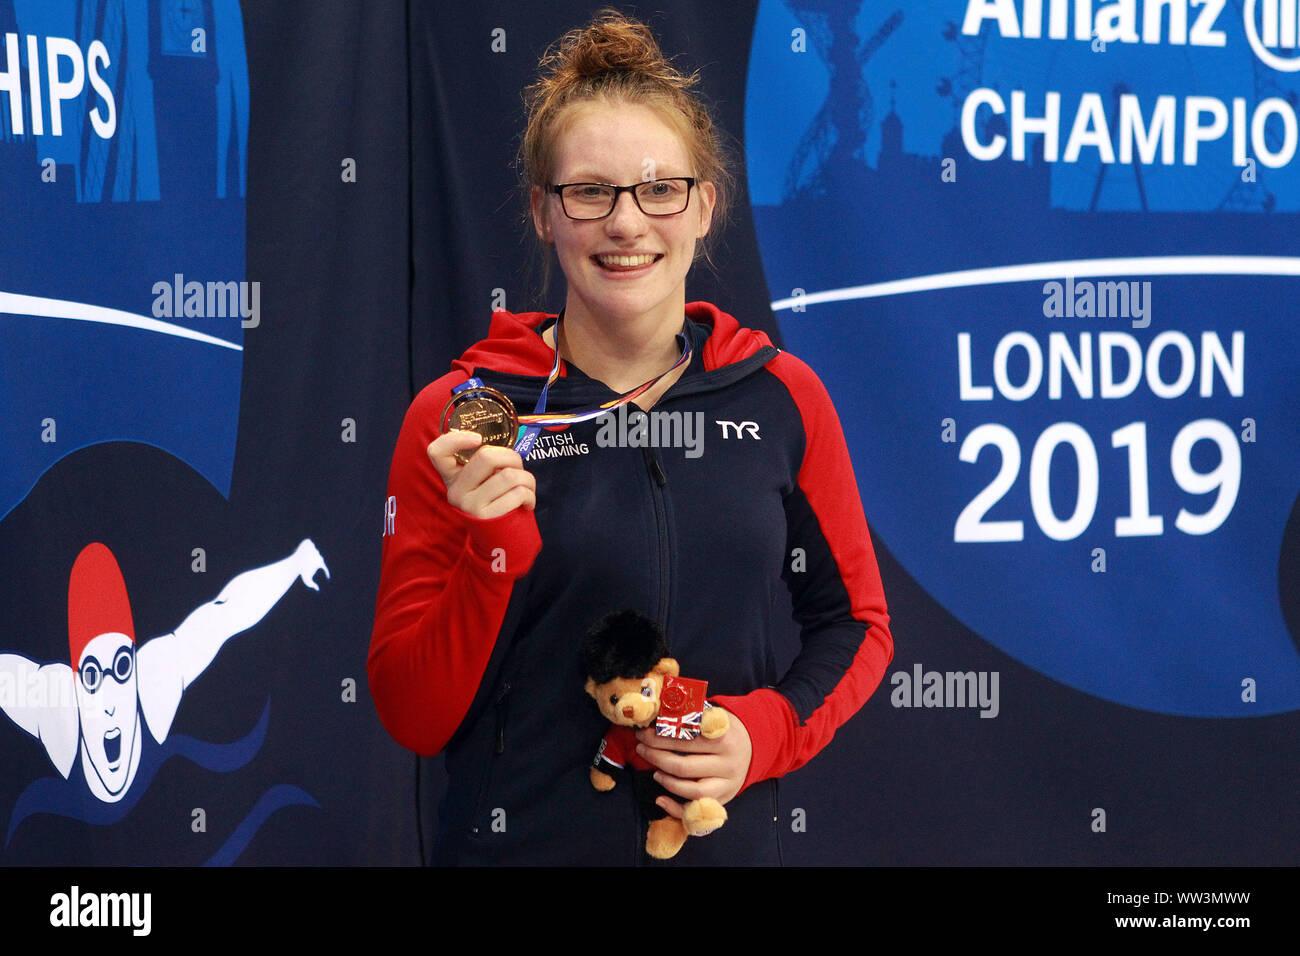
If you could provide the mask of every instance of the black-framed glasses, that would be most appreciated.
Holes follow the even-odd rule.
[[[94,656],[88,656],[82,663],[79,674],[83,686],[87,692],[93,694],[99,689],[105,677],[110,676],[119,684],[125,684],[132,674],[134,661],[134,644],[120,646],[114,655],[110,669],[105,670]]]
[[[551,191],[560,197],[562,208],[568,218],[579,220],[601,220],[613,213],[620,193],[630,192],[640,211],[646,215],[658,217],[676,215],[686,210],[695,179],[690,177],[675,177],[645,181],[626,186],[597,183],[570,183],[551,186]]]

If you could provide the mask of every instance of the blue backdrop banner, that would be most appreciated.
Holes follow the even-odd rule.
[[[1300,488],[1299,333],[1290,305],[1300,288],[1300,176],[1296,176],[1296,16],[1270,19],[1270,3],[1208,4],[818,3],[762,2],[750,59],[746,128],[751,196],[763,262],[786,344],[822,374],[840,410],[873,528],[923,588],[972,630],[1014,657],[1058,681],[1111,701],[1181,716],[1252,716],[1300,708],[1300,657],[1278,586],[1285,531]]]

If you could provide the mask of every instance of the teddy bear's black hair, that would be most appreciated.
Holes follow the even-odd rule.
[[[667,641],[662,631],[654,621],[635,611],[613,612],[597,621],[585,636],[582,651],[582,663],[585,673],[599,685],[619,677],[630,679],[642,677],[651,671],[662,658],[669,656]]]

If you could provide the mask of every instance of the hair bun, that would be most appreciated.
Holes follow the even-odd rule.
[[[657,72],[666,66],[666,62],[650,30],[643,24],[608,10],[602,12],[587,28],[567,35],[561,43],[560,57],[567,58],[569,68],[580,78],[590,78],[606,72]]]
[[[540,85],[559,91],[574,87],[594,88],[615,80],[619,74],[633,74],[651,83],[678,90],[690,89],[698,82],[698,76],[681,74],[664,56],[650,29],[644,24],[612,9],[604,9],[587,26],[568,32],[548,51],[539,65],[544,78]]]

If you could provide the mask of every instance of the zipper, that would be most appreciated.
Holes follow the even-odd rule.
[[[505,750],[505,730],[507,703],[507,699],[511,690],[511,686],[508,682],[503,684],[495,700],[496,716],[495,753],[500,756]]]
[[[781,836],[782,830],[782,824],[780,818],[779,778],[772,778],[771,783],[771,789],[773,829],[773,839],[775,843],[778,866],[784,866],[783,851]]]
[[[658,542],[659,576],[659,600],[656,618],[661,627],[667,630],[667,617],[669,606],[670,541],[665,498],[666,494],[665,489],[668,479],[660,463],[649,449],[643,449],[648,474],[651,480],[652,499],[654,505]]]
[[[505,681],[501,686],[493,701],[493,707],[495,712],[494,755],[503,755],[505,748],[505,724],[507,699],[511,691],[511,685]],[[492,764],[490,760],[484,762],[475,803],[475,814],[472,819],[482,819],[484,811],[488,804],[488,796],[492,774]],[[484,832],[483,827],[475,823],[471,823],[468,828],[469,835],[474,838],[480,837]]]
[[[669,580],[670,562],[670,545],[665,490],[668,478],[661,464],[647,447],[643,453],[652,494],[658,542],[659,596],[656,620],[666,633],[670,590]],[[649,866],[649,858],[645,848],[648,824],[638,809],[633,818],[637,821],[633,831],[636,835],[636,845],[634,849],[635,866]]]

